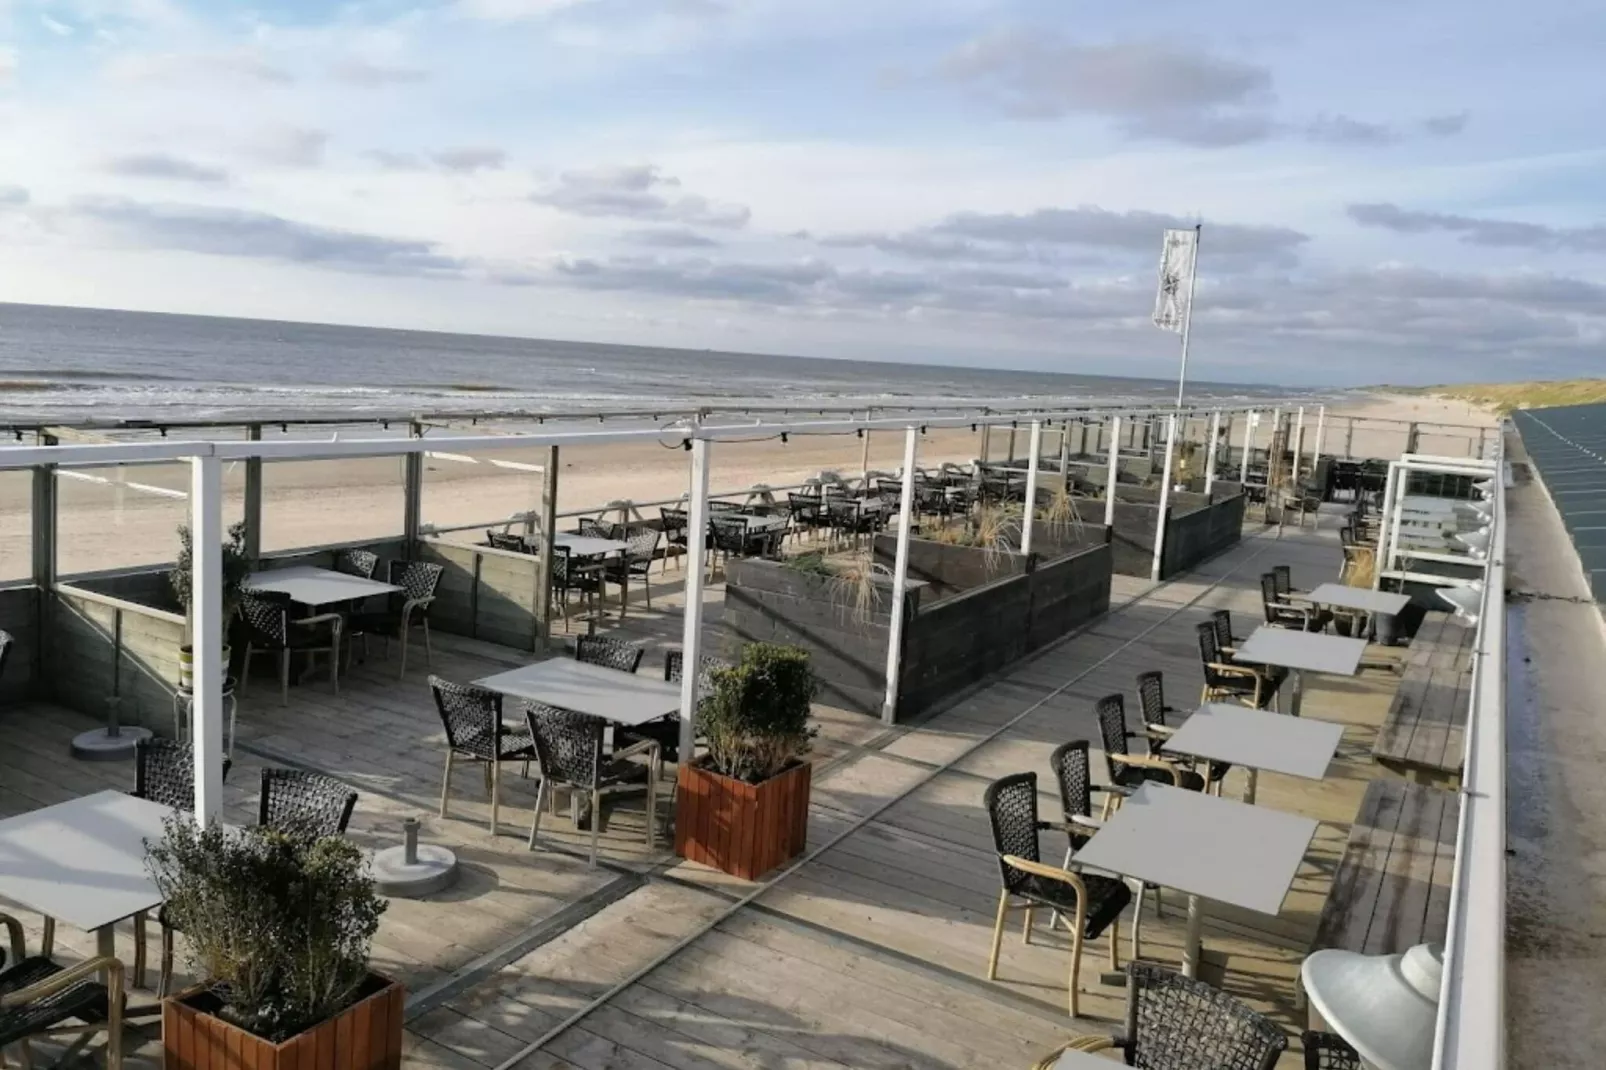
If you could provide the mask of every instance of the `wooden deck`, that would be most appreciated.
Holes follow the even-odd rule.
[[[547,1067],[613,1070],[803,1067],[1026,1067],[1075,1032],[1107,1032],[1122,1013],[1124,990],[1099,983],[1106,941],[1088,947],[1082,972],[1084,1021],[1065,1017],[1066,939],[1039,925],[1031,945],[1006,939],[997,983],[982,980],[999,880],[980,793],[991,777],[1034,768],[1047,780],[1049,751],[1069,738],[1097,738],[1090,703],[1113,690],[1131,695],[1136,672],[1163,668],[1174,705],[1192,703],[1199,680],[1192,625],[1216,608],[1232,608],[1245,632],[1259,615],[1258,574],[1276,563],[1293,564],[1295,586],[1309,587],[1336,574],[1341,555],[1330,533],[1268,533],[1245,542],[1197,572],[1157,587],[1118,576],[1112,613],[919,725],[888,730],[864,718],[822,709],[807,861],[765,886],[733,880],[644,846],[642,800],[625,799],[606,821],[602,867],[584,864],[584,838],[562,821],[544,821],[541,849],[525,849],[534,782],[505,776],[501,835],[491,838],[479,774],[461,772],[448,819],[436,818],[444,742],[420,664],[402,681],[378,658],[356,668],[337,696],[318,678],[296,688],[283,708],[266,676],[242,702],[236,763],[227,788],[227,817],[252,821],[258,768],[278,763],[312,767],[343,779],[362,792],[351,835],[366,847],[397,843],[403,817],[424,818],[423,840],[453,846],[466,868],[459,886],[429,901],[393,901],[376,942],[376,965],[406,981],[409,991],[408,1067]],[[1352,680],[1311,680],[1304,712],[1349,725],[1337,762],[1321,783],[1262,774],[1258,803],[1318,817],[1323,824],[1280,916],[1272,918],[1219,908],[1208,913],[1206,946],[1228,956],[1225,988],[1298,1031],[1293,984],[1367,781],[1379,774],[1369,753],[1397,677],[1372,670]],[[72,762],[66,741],[89,722],[51,705],[8,710],[0,727],[0,815],[18,812],[105,787],[132,788],[131,767]],[[456,639],[437,641],[434,671],[464,681],[529,659],[519,652]],[[1168,896],[1165,917],[1143,917],[1144,957],[1179,960],[1183,898]],[[657,643],[678,637],[679,610],[669,589],[655,589],[653,614],[634,611],[622,631]],[[89,950],[91,937],[61,929],[57,942],[71,955]],[[129,1066],[158,1065],[153,1026]]]

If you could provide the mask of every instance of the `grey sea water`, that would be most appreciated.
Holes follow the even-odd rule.
[[[1099,401],[1165,401],[1175,385],[1160,380],[793,357],[74,308],[0,304],[0,419],[36,421],[116,417],[162,419],[349,414],[353,416],[475,410],[537,412],[786,403],[805,405],[947,403],[1046,397]],[[1214,400],[1295,395],[1287,388],[1200,383],[1190,385],[1190,398]]]

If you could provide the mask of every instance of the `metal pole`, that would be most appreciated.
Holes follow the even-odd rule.
[[[1325,428],[1326,406],[1322,405],[1318,410],[1318,416],[1312,460],[1312,466],[1313,474],[1318,465],[1322,451]]]
[[[1179,373],[1179,381],[1176,405],[1179,410],[1183,407],[1186,381],[1190,334],[1196,280],[1198,272],[1198,261],[1199,245],[1202,232],[1202,224],[1196,224],[1193,269],[1190,273],[1188,302],[1183,324],[1181,342],[1181,365]]]
[[[1070,424],[1062,424],[1060,439],[1059,470],[1063,482],[1069,487],[1069,470],[1068,466],[1070,454],[1069,446]],[[1081,442],[1085,444],[1086,426],[1078,419],[1077,424],[1080,429],[1079,435]]]
[[[1221,414],[1220,410],[1216,410],[1212,413],[1209,430],[1209,440],[1207,452],[1204,493],[1208,496],[1212,493],[1214,484],[1217,460],[1217,443],[1219,438]]]
[[[1118,465],[1121,428],[1121,416],[1113,415],[1110,419],[1110,432],[1104,524],[1106,528],[1113,527],[1118,473]]]
[[[263,463],[260,457],[252,457],[245,460],[242,518],[245,524],[244,544],[247,556],[253,563],[260,558],[263,487]],[[250,424],[247,429],[247,440],[260,442],[262,435],[261,424]]]
[[[191,459],[192,601],[192,644],[194,664],[192,724],[195,817],[202,826],[222,818],[223,706],[222,693],[225,671],[222,662],[224,623],[222,616],[222,573],[221,464],[215,456],[199,456]]]
[[[1022,523],[1021,552],[1023,556],[1031,554],[1035,511],[1035,504],[1039,474],[1039,456],[1041,444],[1042,428],[1041,420],[1032,420],[1030,427],[1029,445],[1030,451]]]
[[[1012,465],[1015,458],[1016,442],[1016,423],[1012,421],[1010,427],[1008,442],[1008,454],[1005,463]]]
[[[1166,445],[1162,481],[1154,543],[1154,549],[1151,570],[1151,579],[1158,582],[1161,578],[1162,566],[1171,484],[1171,468],[1174,458],[1178,418],[1176,414],[1168,416]]]
[[[417,544],[421,531],[421,505],[423,489],[424,457],[420,452],[407,453],[404,459],[404,555],[410,561],[417,555]],[[420,422],[409,422],[409,437],[421,439],[424,435],[424,427]]]
[[[866,427],[862,432],[861,471],[861,487],[863,491],[868,492],[868,477],[870,465],[871,431]],[[866,409],[866,421],[873,419],[873,409]]]
[[[1304,406],[1299,406],[1297,412],[1293,442],[1294,446],[1291,473],[1293,483],[1297,486],[1301,471],[1305,412]]]
[[[1353,442],[1355,421],[1355,417],[1346,417],[1345,455],[1346,459],[1353,459],[1354,455],[1353,450]]]
[[[886,688],[882,710],[882,722],[888,725],[895,725],[900,684],[901,657],[904,628],[904,606],[907,589],[907,571],[909,548],[913,524],[914,478],[919,431],[918,427],[912,426],[907,429],[904,455],[900,504],[900,518],[894,567],[886,668]]]
[[[551,649],[552,593],[553,555],[557,525],[559,449],[556,445],[547,448],[543,464],[540,512],[540,543],[541,551],[538,563],[537,597],[538,617],[537,623],[538,639],[541,649]]]
[[[1381,514],[1379,519],[1377,544],[1375,550],[1372,589],[1379,589],[1390,525],[1393,517],[1396,482],[1399,477],[1398,462],[1390,462],[1381,504]]]
[[[691,762],[695,752],[697,693],[702,651],[703,594],[706,565],[707,534],[709,529],[709,483],[711,442],[695,437],[691,442],[691,483],[688,513],[686,579],[682,647],[683,652],[679,733],[679,763],[683,766]]]
[[[1247,484],[1249,461],[1252,448],[1255,426],[1258,414],[1255,410],[1250,410],[1247,416],[1243,438],[1242,455],[1240,461],[1240,467],[1239,480],[1240,484]]]
[[[1403,525],[1403,502],[1408,490],[1410,471],[1401,463],[1399,473],[1395,481],[1394,494],[1395,500],[1388,531],[1388,539],[1383,561],[1375,571],[1379,579],[1384,568],[1391,568],[1395,559],[1399,554],[1399,545],[1401,529]]]

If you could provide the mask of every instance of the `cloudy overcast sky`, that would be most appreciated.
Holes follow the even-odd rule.
[[[399,0],[236,3],[231,0],[0,0],[0,299],[784,353],[1170,376],[1177,338],[1148,326],[1162,228],[1204,221],[1194,352],[1198,377],[1295,383],[1421,382],[1606,372],[1605,6],[1568,0],[1353,0],[1338,4],[1155,0]]]

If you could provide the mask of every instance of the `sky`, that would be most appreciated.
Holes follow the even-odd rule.
[[[1351,0],[1340,5],[1108,0],[329,0],[0,0],[0,301],[100,306],[714,349],[1166,377],[1175,374],[1180,339],[1151,325],[1162,230],[1202,223],[1189,375],[1207,379],[1312,384],[1426,383],[1606,374],[1605,6],[1568,0]]]

